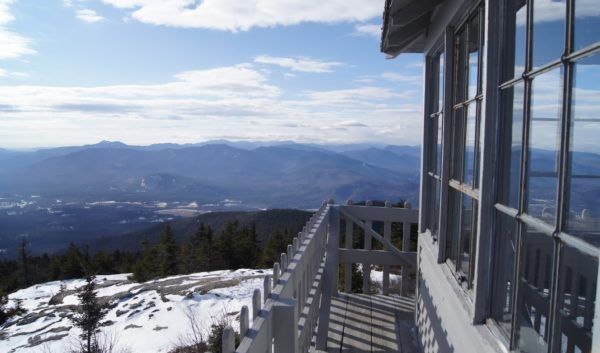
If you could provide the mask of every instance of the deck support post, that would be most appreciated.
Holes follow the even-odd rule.
[[[365,294],[370,294],[371,274],[371,263],[363,263],[362,265],[363,277],[363,281],[362,292]],[[372,236],[365,231],[364,240],[364,250],[371,250],[372,246]],[[372,229],[372,221],[365,221],[366,226]],[[373,206],[373,202],[369,200],[366,202],[366,206]]]
[[[410,252],[411,228],[411,222],[403,222],[403,230],[402,247],[402,251],[406,252]],[[403,265],[401,271],[401,295],[406,296],[408,293],[408,289],[410,285],[408,278],[408,274],[409,270],[407,266]],[[405,202],[404,208],[410,209],[411,207],[410,203]]]
[[[297,301],[293,299],[280,299],[275,304],[273,308],[273,322],[274,352],[280,352],[299,353],[298,334],[298,320],[299,316],[297,304]]]
[[[390,275],[390,265],[384,265],[383,269],[382,292],[383,295],[389,295]],[[391,242],[391,233],[392,221],[384,221],[384,239]],[[384,206],[389,208],[393,206],[390,201],[386,201]]]
[[[354,224],[351,220],[347,219],[345,221],[345,249],[352,249],[353,245]],[[347,294],[352,292],[352,264],[349,263],[344,265],[344,290]],[[353,204],[352,200],[348,200],[346,205],[351,205]]]

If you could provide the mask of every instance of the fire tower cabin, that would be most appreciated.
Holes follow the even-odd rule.
[[[263,288],[255,290],[251,309],[244,307],[240,314],[240,343],[236,346],[232,328],[223,330],[223,352],[256,353],[343,352],[415,352],[466,353],[501,352],[600,353],[600,312],[597,287],[600,243],[600,0],[385,0],[381,49],[390,59],[405,53],[425,53],[425,82],[421,179],[419,211],[406,204],[378,203],[324,202],[266,277]]]
[[[513,350],[517,352],[600,352],[600,327],[597,291],[600,244],[600,0],[497,0],[475,1],[453,0],[386,0],[381,49],[391,59],[403,53],[425,53],[425,83],[418,252],[418,272],[416,322],[419,340],[425,352],[499,352]]]

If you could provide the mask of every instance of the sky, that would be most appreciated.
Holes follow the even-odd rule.
[[[84,0],[0,0],[0,147],[14,149],[88,144],[108,139],[143,145],[162,142],[191,143],[214,139],[338,143],[419,144],[421,137],[423,55],[405,54],[388,61],[379,50],[383,0]]]

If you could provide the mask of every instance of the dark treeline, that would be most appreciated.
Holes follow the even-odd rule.
[[[118,251],[109,252],[101,251],[93,252],[87,247],[80,247],[72,243],[65,252],[58,254],[31,255],[27,248],[29,243],[22,241],[19,250],[20,257],[16,260],[0,260],[0,293],[8,293],[38,283],[77,278],[99,274],[133,273],[132,279],[136,281],[145,281],[156,278],[179,274],[228,269],[271,267],[292,240],[294,232],[289,229],[275,230],[267,237],[259,237],[254,224],[242,226],[239,221],[230,221],[217,235],[211,227],[201,223],[194,234],[183,241],[177,242],[170,225],[166,224],[157,240],[153,242],[148,240],[143,241],[141,251]],[[262,242],[258,238],[267,239]]]

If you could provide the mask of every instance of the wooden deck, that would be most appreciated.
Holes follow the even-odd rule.
[[[328,353],[338,352],[351,353],[376,352],[392,352],[415,353],[420,351],[416,348],[412,334],[414,326],[414,300],[408,297],[340,293],[338,297],[332,297],[327,348]]]

